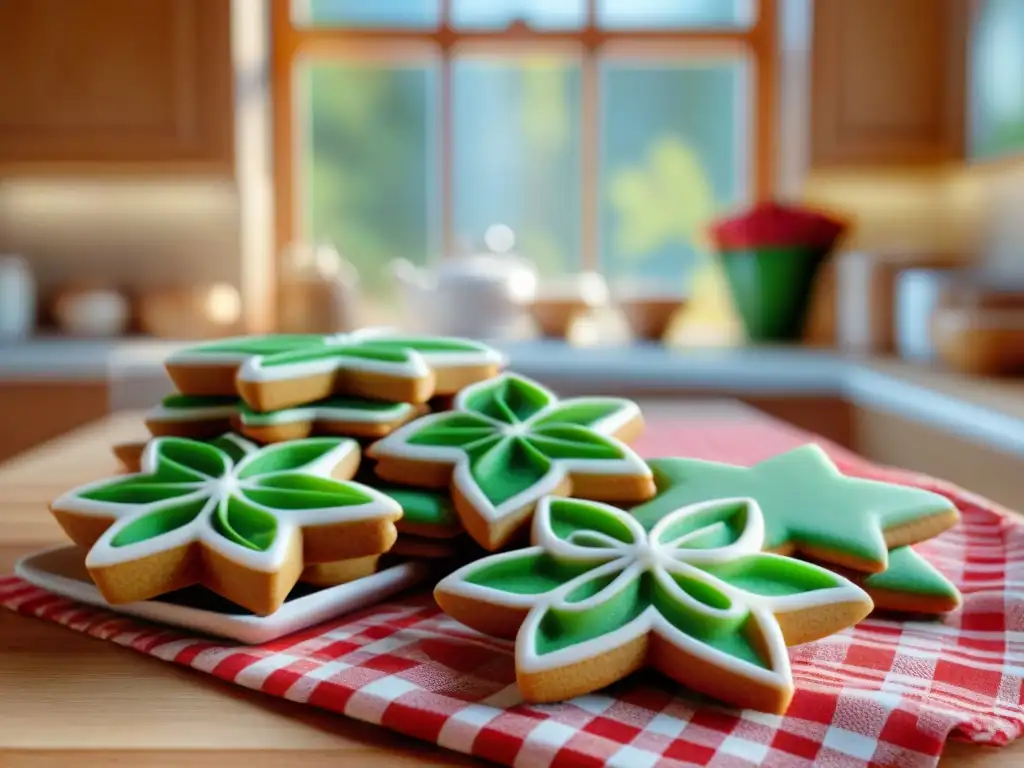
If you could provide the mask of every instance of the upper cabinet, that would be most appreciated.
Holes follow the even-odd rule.
[[[1007,156],[1024,157],[1024,0],[974,0],[974,18],[970,57],[970,156],[979,159],[1003,158]]]
[[[233,98],[229,0],[0,0],[0,174],[107,169],[231,173],[233,163]]]
[[[969,20],[969,0],[815,0],[812,48],[812,85],[811,92],[812,162],[814,166],[934,164],[963,157],[964,148],[964,88]]]

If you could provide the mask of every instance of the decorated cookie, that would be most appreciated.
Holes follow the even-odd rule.
[[[132,442],[117,443],[112,446],[112,451],[119,462],[126,471],[136,473],[140,471],[141,463],[141,458],[148,441],[134,441]]]
[[[380,555],[372,555],[366,557],[349,559],[327,563],[307,565],[302,572],[299,580],[310,585],[322,587],[329,587],[347,583],[377,572]]]
[[[186,394],[239,394],[255,411],[272,411],[310,403],[335,395],[352,395],[391,402],[424,403],[435,395],[450,394],[471,383],[496,375],[505,364],[504,356],[483,343],[456,338],[394,335],[380,329],[367,329],[353,333],[324,336],[272,336],[230,339],[195,346],[170,356],[165,365],[179,391]]]
[[[846,569],[841,570],[833,568],[863,588],[872,599],[876,609],[923,614],[940,614],[958,609],[962,602],[961,594],[955,585],[909,545],[890,550],[887,569],[881,573],[866,574]]]
[[[257,412],[243,402],[238,407],[238,430],[247,437],[262,443],[271,443],[305,438],[314,435],[329,435],[376,439],[385,436],[403,424],[426,412],[425,406],[406,403],[394,403],[354,397],[333,397],[310,404],[268,412]]]
[[[868,573],[883,572],[888,565],[888,550],[928,539],[955,525],[959,518],[957,509],[946,497],[917,488],[843,476],[819,446],[810,444],[776,456],[749,468],[705,461],[677,458],[654,459],[649,462],[659,487],[656,498],[631,510],[643,526],[651,529],[664,515],[680,506],[735,494],[756,499],[765,517],[765,549],[784,554],[798,552],[822,562]]]
[[[628,512],[586,500],[546,497],[537,505],[532,528],[533,546],[485,557],[461,568],[438,583],[434,597],[445,612],[467,626],[498,637],[515,637],[516,678],[523,699],[533,703],[554,702],[596,691],[647,665],[693,690],[740,707],[783,713],[794,691],[786,648],[830,635],[861,620],[872,608],[869,596],[845,578],[813,564],[762,551],[765,528],[759,505],[753,499],[720,499],[669,511],[647,532]]]
[[[237,396],[194,396],[175,394],[164,398],[161,403],[146,414],[145,423],[151,435],[183,437],[201,440],[214,438],[233,430],[239,403]]]
[[[74,489],[52,502],[51,511],[74,543],[89,549],[85,564],[102,595],[111,605],[144,600],[197,583],[255,613],[269,615],[281,605],[306,565],[372,556],[389,551],[397,535],[394,523],[402,514],[396,501],[364,485],[347,481],[356,471],[361,450],[353,439],[313,438],[261,448],[235,435],[226,435],[210,443],[171,437],[155,438],[143,450],[140,472],[99,481]]]
[[[506,374],[461,390],[451,411],[430,414],[407,424],[369,447],[367,454],[377,461],[375,472],[385,482],[433,488],[450,488],[456,511],[469,536],[490,552],[503,547],[528,520],[539,498],[554,493],[611,502],[634,503],[648,499],[656,492],[650,470],[640,457],[613,435],[635,435],[642,425],[639,408],[631,401],[615,398],[580,398],[561,401],[541,385],[515,374]]]

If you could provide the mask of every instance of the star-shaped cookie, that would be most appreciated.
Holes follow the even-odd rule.
[[[748,467],[692,459],[670,458],[649,460],[658,489],[656,497],[631,511],[648,530],[668,513],[682,506],[723,497],[754,497],[763,511],[765,523],[765,550],[785,554],[798,552],[823,562],[873,574],[887,570],[888,550],[928,539],[955,525],[959,518],[957,509],[946,497],[918,488],[843,476],[820,447],[811,443]]]

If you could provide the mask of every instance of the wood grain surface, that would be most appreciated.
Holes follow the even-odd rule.
[[[187,764],[253,768],[299,758],[306,768],[378,765],[476,765],[476,761],[371,725],[252,692],[45,621],[24,617],[0,608],[0,766],[84,765],[142,765],[154,768]],[[47,501],[70,487],[108,474],[117,469],[109,447],[113,442],[144,437],[140,413],[118,414],[48,443],[0,466],[0,572],[9,573],[16,559],[28,552],[65,541],[46,509]],[[954,743],[949,745],[942,765],[996,768],[1016,766],[1024,762],[1024,742],[999,750]],[[690,403],[648,405],[644,411],[654,415],[760,418],[744,405]]]

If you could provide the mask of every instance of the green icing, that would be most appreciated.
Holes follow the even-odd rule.
[[[467,582],[490,588],[499,592],[524,595],[538,595],[551,591],[587,571],[590,566],[564,562],[535,550],[519,550],[511,556],[488,558],[481,567],[473,571],[467,578]]]
[[[431,526],[443,529],[461,528],[449,491],[422,489],[385,483],[381,482],[375,475],[369,463],[364,463],[360,468],[355,478],[359,483],[375,489],[396,501],[403,509],[402,521],[421,526]]]
[[[189,499],[156,510],[148,514],[139,517],[121,529],[111,540],[111,547],[122,547],[161,536],[188,525],[202,512],[208,502],[207,498]]]
[[[670,511],[686,505],[723,497],[752,497],[761,505],[765,524],[765,549],[775,549],[792,541],[799,549],[801,544],[820,549],[842,551],[875,563],[886,564],[887,554],[883,531],[887,528],[955,510],[952,504],[940,495],[920,489],[842,476],[821,448],[815,445],[806,445],[762,462],[750,468],[697,460],[672,458],[650,460],[649,464],[654,472],[658,493],[654,499],[633,509],[633,513],[644,526],[650,528]]]
[[[269,445],[246,459],[238,469],[238,479],[245,479],[272,472],[277,472],[299,470],[322,458],[337,448],[340,442],[337,438],[318,437]]]
[[[412,424],[410,434],[385,438],[377,445],[384,456],[388,446],[393,440],[402,440],[411,445],[462,449],[469,459],[471,475],[483,495],[496,507],[533,487],[551,471],[553,461],[568,459],[602,461],[623,459],[627,452],[614,439],[574,422],[560,423],[549,417],[556,400],[551,393],[531,381],[510,374],[476,385],[467,391],[458,410],[434,414]],[[572,409],[574,402],[570,400],[560,406]],[[610,412],[601,404],[602,418]],[[509,434],[508,427],[516,427],[517,433]],[[568,410],[569,415],[578,418],[580,414]]]
[[[470,452],[471,472],[480,489],[492,504],[496,506],[531,488],[547,475],[551,467],[551,461],[526,440],[521,438],[505,438]]]
[[[238,398],[233,396],[218,396],[214,395],[204,396],[173,394],[166,397],[161,401],[164,408],[171,410],[182,409],[219,408],[232,405],[238,406],[240,402]]]
[[[314,346],[323,344],[324,336],[311,334],[276,334],[272,335],[239,337],[215,341],[187,347],[180,355],[185,356],[211,354],[245,355],[249,356],[268,355],[289,351],[304,346]]]
[[[288,347],[262,353],[261,364],[266,368],[325,359],[349,359],[399,364],[407,362],[418,352],[426,355],[459,353],[494,354],[490,348],[480,343],[456,338],[391,336],[355,333],[357,334],[316,337],[314,342],[304,342],[300,336],[298,342]]]
[[[631,405],[629,401],[617,398],[586,398],[575,402],[570,400],[557,406],[537,420],[536,425],[541,426],[548,424],[573,424],[583,427],[590,427]]]
[[[605,599],[586,609],[562,609],[556,606],[549,608],[539,623],[537,632],[534,638],[536,652],[541,655],[559,650],[600,637],[625,626],[640,615],[650,604],[650,579],[646,573],[617,589],[607,589],[614,577],[608,577],[595,584],[583,584],[579,589],[584,591],[577,595],[571,595],[567,603],[578,602],[606,590]]]
[[[261,357],[261,365],[268,368],[327,359],[347,359],[400,364],[411,360],[410,349],[389,347],[369,342],[356,342],[349,344],[336,344],[313,346],[304,346],[294,350],[267,355]]]
[[[469,411],[478,413],[508,424],[516,424],[524,422],[555,402],[554,396],[543,388],[523,378],[509,376],[498,379],[493,385],[475,388],[464,400],[463,408]]]
[[[375,345],[400,349],[410,349],[426,355],[453,353],[494,353],[490,347],[482,343],[466,339],[451,337],[444,337],[368,336],[366,340],[371,340]]]
[[[133,518],[111,539],[114,547],[159,538],[190,523],[212,503],[211,525],[222,537],[250,549],[265,551],[274,543],[278,528],[277,512],[343,508],[365,504],[374,500],[361,486],[304,471],[311,463],[321,460],[344,444],[355,444],[341,438],[313,438],[259,448],[247,442],[223,436],[209,443],[179,438],[156,438],[150,445],[151,457],[141,473],[91,484],[70,494],[79,499],[136,509],[126,513]]]
[[[959,591],[954,584],[918,553],[908,546],[890,549],[888,566],[885,571],[868,576],[861,583],[867,589],[883,589],[895,592],[953,599],[959,599]]]
[[[607,537],[624,544],[633,544],[633,536],[628,526],[617,517],[600,508],[596,508],[590,505],[581,505],[570,499],[557,498],[550,501],[549,508],[549,518],[552,532],[559,538],[572,541],[582,546],[607,546]]]
[[[753,554],[722,565],[704,566],[704,570],[722,581],[752,594],[768,596],[779,596],[801,594],[807,591],[832,588],[840,585],[843,581],[840,577],[809,564],[790,558],[765,554]]]
[[[399,413],[403,412],[408,406],[403,403],[394,403],[349,396],[327,398],[302,406],[274,411],[261,412],[255,411],[243,401],[238,404],[239,412],[246,422],[264,421],[272,422],[284,415],[300,412],[340,410],[365,412],[379,414],[394,412]]]
[[[458,524],[458,519],[449,494],[394,486],[377,486],[378,490],[395,500],[403,508],[403,520],[419,525],[429,525],[448,528]]]
[[[244,547],[259,551],[266,551],[273,543],[277,534],[277,520],[275,516],[241,498],[230,496],[218,505],[213,518],[214,527],[222,536]]]

